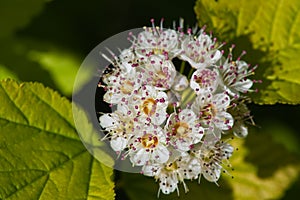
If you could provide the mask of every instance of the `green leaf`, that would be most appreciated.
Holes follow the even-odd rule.
[[[1,104],[0,111],[0,199],[77,199],[114,199],[113,183],[111,177],[113,173],[112,169],[103,165],[92,156],[88,152],[77,135],[73,120],[71,104],[67,99],[63,98],[57,93],[39,83],[27,83],[19,84],[14,81],[9,80],[0,82],[0,100]]]
[[[214,30],[217,37],[230,43],[235,43],[237,47],[236,53],[246,50],[248,54],[244,59],[250,63],[259,65],[254,78],[263,80],[263,84],[258,84],[255,86],[259,89],[259,93],[252,95],[254,102],[260,104],[270,104],[279,103],[300,104],[300,83],[298,75],[300,72],[300,59],[299,55],[300,51],[300,1],[296,0],[291,0],[287,1],[281,0],[268,0],[270,1],[256,0],[251,1],[243,0],[233,0],[229,2],[225,0],[212,1],[210,0],[198,0],[195,7],[195,11],[200,24],[207,24]]]
[[[73,93],[73,86],[76,76],[78,70],[80,66],[81,62],[79,58],[73,54],[67,51],[62,50],[57,48],[50,48],[46,51],[32,50],[28,53],[28,59],[35,62],[39,63],[40,67],[48,72],[53,80],[56,86],[60,91],[63,95],[69,96]],[[84,77],[81,84],[83,85],[87,80],[87,76],[84,74],[79,77]]]
[[[300,160],[299,155],[290,152],[285,146],[284,142],[279,143],[273,139],[272,134],[274,129],[281,127],[281,135],[286,133],[286,138],[291,134],[288,129],[283,130],[284,125],[273,126],[272,130],[267,124],[264,129],[251,128],[249,136],[245,140],[241,139],[233,139],[230,143],[237,149],[229,160],[235,170],[229,172],[234,178],[223,173],[218,183],[219,187],[212,183],[207,182],[202,177],[200,185],[195,181],[185,181],[190,191],[185,195],[182,184],[179,185],[180,193],[180,197],[178,198],[176,192],[170,195],[161,195],[160,199],[195,199],[200,197],[204,199],[278,199],[282,198],[291,185],[299,178],[300,168]],[[133,200],[141,199],[141,193],[144,200],[153,199],[156,197],[158,189],[158,183],[152,178],[144,176],[140,174],[130,174],[122,173],[119,182],[116,183],[118,187],[124,190],[128,197]]]
[[[18,80],[18,79],[15,73],[11,71],[2,65],[0,63],[0,80],[9,78],[13,79]]]
[[[27,25],[33,17],[40,13],[43,8],[45,3],[48,1],[46,0],[25,0],[27,1],[21,0],[1,0],[0,3],[0,25],[1,29],[0,34],[0,38],[6,37],[13,33],[17,30]]]

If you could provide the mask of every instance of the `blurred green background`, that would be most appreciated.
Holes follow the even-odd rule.
[[[71,99],[73,83],[77,71],[86,55],[97,45],[109,37],[125,30],[150,25],[150,18],[154,18],[158,22],[161,18],[165,18],[165,27],[172,26],[173,21],[181,17],[185,19],[185,23],[193,26],[196,22],[196,16],[193,8],[196,2],[192,0],[175,0],[171,1],[163,0],[126,0],[122,1],[98,0],[75,1],[71,0],[54,0],[50,1],[32,0],[0,0],[0,79],[9,77],[21,81],[37,81],[56,90]],[[277,127],[267,132],[268,136],[263,136],[263,131],[252,136],[250,131],[248,146],[256,147],[252,142],[251,137],[269,137],[277,143],[288,149],[293,159],[299,158],[300,150],[300,137],[299,128],[300,110],[299,106],[284,105],[262,106],[251,104],[250,107],[258,126]],[[297,179],[286,192],[282,199],[295,199],[299,197],[300,179]],[[122,182],[122,174],[116,173],[116,179],[117,185],[116,190],[117,194],[116,199],[129,199]],[[273,163],[263,162],[256,162],[263,175],[267,174],[266,170],[276,167]],[[287,162],[284,158],[290,155],[282,155],[272,149],[266,149],[266,155],[275,153],[282,157],[282,160],[278,159],[278,165],[283,165]],[[249,162],[256,163],[255,156],[247,158]]]

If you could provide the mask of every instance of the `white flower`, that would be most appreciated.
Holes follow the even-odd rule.
[[[103,98],[105,102],[112,104],[117,104],[123,102],[125,103],[129,97],[134,93],[132,92],[138,90],[142,83],[142,75],[134,70],[133,68],[129,73],[123,73],[121,72],[108,76],[105,81],[106,85],[105,90],[106,88],[106,92]],[[141,78],[136,78],[139,77]]]
[[[211,34],[205,34],[205,26],[197,33],[197,28],[188,28],[185,34],[182,19],[177,28],[174,22],[174,29],[163,29],[163,19],[159,27],[155,26],[153,19],[151,27],[146,27],[136,36],[130,33],[128,39],[132,44],[128,49],[120,50],[120,54],[116,56],[111,50],[107,49],[112,59],[102,53],[103,57],[111,63],[103,73],[98,85],[104,89],[105,93],[103,99],[113,108],[118,108],[111,113],[100,116],[99,121],[105,135],[103,139],[108,139],[111,147],[123,160],[127,158],[133,167],[138,165],[143,175],[152,177],[160,183],[158,193],[170,194],[176,190],[179,196],[179,185],[183,184],[185,192],[189,192],[185,180],[200,180],[201,176],[211,182],[217,183],[222,172],[229,174],[225,167],[231,167],[229,161],[234,149],[227,141],[222,140],[225,134],[232,134],[237,137],[246,137],[248,133],[247,123],[255,124],[246,105],[250,101],[241,94],[251,91],[253,81],[248,78],[253,74],[256,67],[250,68],[246,62],[240,60],[244,53],[233,62],[232,57],[232,47],[227,58],[222,57],[224,50],[219,50],[225,43],[219,44]],[[183,63],[180,67],[177,59]],[[190,63],[185,66],[186,62]]]
[[[137,120],[142,123],[151,123],[157,125],[161,125],[165,120],[167,116],[166,107],[167,109],[168,103],[168,98],[166,93],[161,91],[156,90],[154,87],[150,86],[142,86],[139,91],[136,92],[129,101],[129,105],[137,114]]]
[[[174,161],[170,162],[170,161],[164,164],[149,164],[143,166],[142,173],[147,176],[153,176],[157,180],[159,180],[159,185],[160,187],[158,193],[158,197],[161,190],[165,194],[169,194],[177,190],[177,194],[179,195],[178,183],[183,183],[185,192],[188,192],[188,189],[183,179],[197,179],[201,171],[201,167],[200,164],[196,158],[192,158],[189,154],[185,154],[181,156]]]
[[[134,135],[135,127],[137,125],[134,121],[134,115],[129,109],[127,106],[119,105],[118,104],[118,108],[115,112],[107,114],[104,114],[99,117],[100,125],[109,133],[103,138],[106,139],[110,139],[110,144],[113,150],[117,152],[119,152],[125,149],[130,138]]]
[[[230,103],[230,98],[228,95],[224,94],[218,94],[204,93],[196,97],[195,101],[192,106],[193,111],[196,113],[201,121],[205,123],[201,125],[206,125],[213,128],[215,127],[221,130],[228,130],[232,128],[233,124],[234,121],[232,116],[227,111],[227,109]]]
[[[131,65],[136,62],[137,62],[137,59],[133,51],[133,49],[124,49],[120,54],[118,59],[119,65],[122,71],[126,73],[131,73],[131,69],[132,70],[135,68]]]
[[[196,115],[192,110],[188,109],[185,109],[181,111],[178,114],[176,113],[171,114],[166,124],[165,129],[167,133],[167,140],[174,148],[179,150],[180,151],[186,151],[190,150],[193,146],[194,144],[199,143],[204,134],[204,130],[199,122]]]
[[[169,154],[170,154],[166,146],[166,140],[165,135],[162,129],[158,126],[149,124],[150,125],[144,126],[142,128],[142,134],[138,136],[138,135],[131,139],[131,141],[129,145],[129,149],[128,153],[130,157],[130,161],[134,164],[132,165],[140,166],[144,165],[149,162],[152,163],[165,163],[169,158]]]
[[[245,138],[248,134],[248,128],[244,123],[243,121],[239,120],[235,120],[234,127],[233,125],[232,131],[235,136],[241,138]]]
[[[190,83],[190,87],[195,91],[195,93],[199,95],[200,94],[204,92],[208,91],[212,93],[217,89],[219,82],[219,76],[218,71],[217,71],[214,69],[205,68],[203,69],[199,69],[194,72],[191,77]]]
[[[143,28],[146,29],[138,35],[135,39],[133,43],[133,45],[136,50],[137,55],[141,58],[144,58],[148,56],[153,54],[165,57],[170,59],[174,57],[178,54],[179,51],[178,44],[179,37],[177,32],[171,29],[164,29],[162,25],[162,22],[160,27],[156,27],[154,23],[154,20],[151,20],[152,24],[152,27],[147,27]]]
[[[229,161],[234,149],[231,145],[223,141],[219,141],[216,137],[214,141],[210,138],[209,140],[205,140],[201,146],[199,150],[193,150],[192,153],[194,156],[198,158],[201,164],[201,173],[208,181],[217,183],[217,182],[220,177],[222,171],[227,173],[229,174],[221,165],[225,164],[230,167]]]
[[[134,53],[133,54],[133,49],[125,49],[122,51],[120,51],[120,54],[121,55],[117,56],[109,49],[107,49],[107,50],[111,57],[108,57],[106,54],[102,53],[100,54],[108,61],[109,61],[115,70],[112,71],[112,74],[121,73],[130,73],[133,68],[131,64],[137,61],[137,59]],[[103,80],[105,83],[107,76],[104,75],[103,78]]]
[[[148,58],[146,63],[144,67],[145,75],[145,80],[148,82],[146,83],[150,85],[152,84],[156,89],[161,90],[166,90],[170,89],[173,84],[176,74],[176,70],[172,62],[170,61],[155,55],[153,55]]]
[[[159,185],[158,198],[161,190],[164,194],[169,194],[177,190],[177,193],[179,193],[178,184],[179,183],[177,171],[176,171],[178,168],[176,162],[174,164],[172,163],[166,165],[164,164],[155,164],[147,165],[143,166],[142,173],[147,176],[154,176],[156,180],[159,180]]]
[[[255,68],[249,69],[249,65],[246,62],[238,60],[236,61],[232,61],[232,56],[229,56],[221,66],[218,66],[222,76],[222,83],[224,88],[227,92],[230,95],[236,98],[240,97],[240,92],[245,93],[249,91],[253,84],[253,81],[247,78],[248,76],[252,75]]]
[[[198,69],[208,67],[214,64],[221,58],[222,54],[215,45],[216,45],[216,41],[212,40],[210,36],[201,31],[201,32],[197,38],[195,38],[191,35],[185,38],[182,43],[181,47],[183,51],[180,55],[180,59],[187,61],[193,68]]]

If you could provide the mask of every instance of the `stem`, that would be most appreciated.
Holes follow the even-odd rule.
[[[180,69],[180,74],[183,74],[185,67],[185,61],[182,61]]]
[[[190,80],[191,76],[194,71],[194,70],[195,69],[191,68],[188,74],[187,78]]]

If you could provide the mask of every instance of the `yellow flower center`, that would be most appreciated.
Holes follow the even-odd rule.
[[[217,111],[215,107],[214,108],[213,104],[209,104],[205,106],[204,106],[202,110],[201,109],[202,115],[200,116],[204,119],[208,119],[207,120],[212,118],[216,115]]]
[[[128,80],[126,80],[121,86],[120,88],[121,92],[125,94],[129,94],[131,93],[133,89],[134,83]]]
[[[143,101],[142,105],[142,109],[141,109],[146,115],[150,116],[154,114],[156,110],[156,105],[157,105],[156,101],[152,98],[147,98],[147,99]]]
[[[207,150],[207,151],[203,153],[202,158],[203,161],[207,163],[209,163],[211,161],[215,154],[213,150]]]
[[[143,147],[148,149],[151,148],[155,148],[158,144],[158,137],[152,134],[145,134],[141,139],[141,143],[143,146]]]
[[[165,166],[165,170],[169,171],[173,171],[178,169],[178,166],[176,162],[172,162],[174,163],[170,163]]]
[[[163,49],[157,48],[156,47],[153,51],[154,54],[157,55],[162,55],[163,53]]]
[[[185,122],[177,122],[174,126],[173,134],[179,137],[183,137],[187,135],[189,132],[189,127],[187,123]]]

